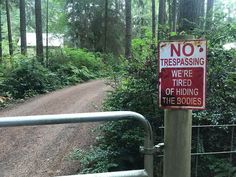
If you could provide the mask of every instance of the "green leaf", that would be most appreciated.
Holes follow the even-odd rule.
[[[176,36],[178,34],[175,32],[170,32],[170,36]]]

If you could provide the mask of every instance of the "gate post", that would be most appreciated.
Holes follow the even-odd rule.
[[[191,130],[192,124],[192,110],[165,110],[165,119],[164,142],[165,146],[164,151],[164,177],[190,177],[191,173],[191,138],[192,134]]]

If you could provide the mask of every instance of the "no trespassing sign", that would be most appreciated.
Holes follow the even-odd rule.
[[[166,41],[160,42],[158,47],[159,51],[158,54],[159,62],[159,107],[166,109],[205,109],[205,96],[206,74],[206,66],[207,60],[206,55],[207,49],[205,40],[185,40],[183,41]]]

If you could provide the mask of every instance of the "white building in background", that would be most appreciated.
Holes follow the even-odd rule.
[[[56,48],[63,47],[64,45],[64,41],[63,34],[58,34],[48,33],[48,46],[51,48]],[[26,33],[27,47],[35,47],[36,45],[36,33]],[[46,39],[46,33],[43,33],[43,46],[46,47],[47,39],[46,41],[47,37]],[[21,46],[21,39],[19,39],[18,44],[18,46]]]
[[[224,45],[223,46],[225,50],[236,49],[236,42],[231,42],[233,43],[228,43]]]

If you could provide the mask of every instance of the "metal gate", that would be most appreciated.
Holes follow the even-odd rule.
[[[84,113],[69,114],[49,115],[26,116],[12,117],[0,117],[0,127],[6,127],[25,126],[44,125],[59,124],[80,123],[89,122],[112,121],[124,120],[126,119],[139,121],[142,125],[145,131],[144,136],[144,145],[142,148],[144,155],[144,169],[138,170],[123,171],[117,172],[112,172],[92,174],[86,174],[67,176],[70,177],[153,177],[153,154],[156,147],[153,146],[153,133],[150,124],[146,118],[142,115],[135,112],[127,111],[119,111],[115,112],[106,112]]]

